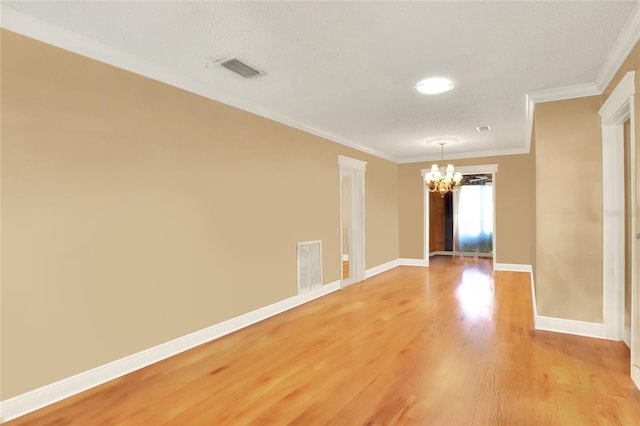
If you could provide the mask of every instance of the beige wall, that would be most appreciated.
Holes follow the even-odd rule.
[[[537,306],[540,315],[602,323],[602,176],[601,131],[598,113],[602,100],[600,96],[537,104],[535,112],[536,152],[536,223],[537,229],[536,284]]]
[[[495,206],[496,221],[495,242],[496,259],[498,263],[533,264],[532,241],[535,237],[534,210],[534,170],[533,155],[523,155],[499,156],[446,161],[456,166],[464,166],[488,164],[498,164],[498,170],[496,174],[495,189],[496,193]],[[423,183],[420,170],[430,168],[432,162],[399,164],[399,180],[400,234],[400,257],[421,259],[424,255],[424,228]]]
[[[2,331],[2,400],[297,294],[295,242],[322,239],[325,284],[339,279],[340,254],[338,153],[367,161],[366,186],[367,268],[398,258],[398,182],[397,165],[172,87],[8,32],[2,31]]]
[[[554,102],[536,104],[534,129],[536,172],[536,289],[539,315],[587,321],[602,322],[602,159],[601,132],[599,110],[625,73],[632,70],[636,71],[636,91],[640,84],[640,44],[637,44],[602,96],[597,96]],[[640,126],[636,126],[636,144],[640,144]],[[636,122],[640,122],[640,110],[636,103]]]

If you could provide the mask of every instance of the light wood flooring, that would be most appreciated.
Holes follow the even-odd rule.
[[[378,425],[399,424],[430,425],[640,425],[640,394],[629,378],[629,351],[623,343],[532,330],[529,274],[491,271],[491,259],[445,257],[432,259],[431,268],[399,267],[227,336],[8,423],[12,425],[334,425]]]

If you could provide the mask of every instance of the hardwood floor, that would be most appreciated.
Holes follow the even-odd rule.
[[[11,425],[270,425],[294,424],[375,425],[399,424],[436,425],[640,425],[640,393],[629,379],[629,350],[621,343],[532,330],[529,274],[491,271],[491,259],[433,258],[431,268],[400,267],[134,373],[6,424]]]

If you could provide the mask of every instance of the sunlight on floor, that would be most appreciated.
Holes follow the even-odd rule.
[[[480,317],[491,317],[494,295],[492,280],[486,273],[479,270],[471,269],[463,272],[461,280],[456,291],[456,296],[460,308],[469,318],[474,319]]]

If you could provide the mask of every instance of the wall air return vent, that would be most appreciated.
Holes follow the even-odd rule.
[[[257,69],[236,58],[231,58],[219,62],[220,65],[237,74],[245,78],[249,79],[258,77],[267,73]]]
[[[318,287],[322,286],[322,256],[321,241],[310,241],[306,242],[297,243],[297,250],[298,294],[304,293]]]

